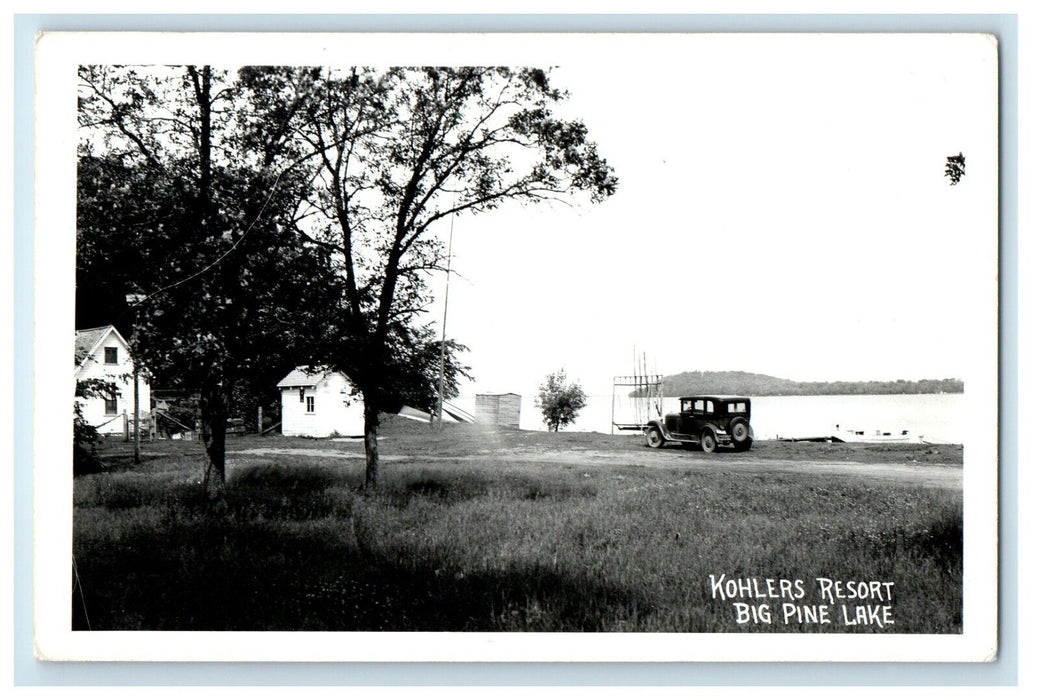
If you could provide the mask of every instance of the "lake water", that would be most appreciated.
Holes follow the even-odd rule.
[[[964,439],[964,394],[921,394],[917,395],[856,395],[753,397],[751,423],[757,438],[828,436],[834,433],[838,424],[842,430],[863,430],[870,434],[878,430],[897,434],[904,430],[929,442],[962,444]],[[611,395],[590,395],[586,406],[579,414],[575,424],[566,430],[611,433],[611,410],[615,412],[617,422],[643,423],[646,417],[637,415],[637,408],[629,397],[617,396],[615,407]],[[520,427],[527,430],[545,430],[535,396],[522,396]],[[451,402],[472,413],[475,406],[475,396],[463,396]],[[664,412],[678,411],[678,398],[664,398]]]

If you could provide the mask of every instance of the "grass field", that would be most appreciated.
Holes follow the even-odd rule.
[[[384,427],[382,481],[377,495],[362,496],[363,458],[357,443],[272,437],[232,439],[226,501],[210,503],[200,493],[202,450],[198,443],[146,442],[143,464],[133,469],[126,444],[110,443],[101,448],[108,470],[75,479],[73,628],[99,630],[326,630],[959,633],[962,620],[962,450],[956,446],[756,443],[751,453],[706,455],[681,449],[649,450],[634,436],[490,431],[460,424],[436,428],[392,419]],[[815,579],[891,582],[891,600],[867,602],[889,606],[890,624],[843,625],[843,609],[867,601],[835,600],[829,624],[781,619],[782,598],[754,599],[771,607],[771,622],[738,623],[733,602],[712,594],[710,575],[730,578],[803,580],[805,595],[796,605],[822,605]]]

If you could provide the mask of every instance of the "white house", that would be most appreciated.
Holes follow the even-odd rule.
[[[77,397],[84,420],[103,434],[114,434],[123,433],[127,418],[132,426],[134,406],[133,365],[129,345],[114,326],[108,325],[103,327],[81,330],[75,332],[75,381],[98,379],[110,382],[117,388],[114,395],[89,398]],[[150,413],[150,386],[147,376],[143,374],[138,377],[138,392],[140,412],[143,419]]]
[[[336,371],[320,370],[309,372],[304,367],[297,367],[276,385],[281,391],[282,425],[282,435],[307,437],[352,436],[362,436],[364,431],[363,402],[360,394],[354,394],[352,385],[344,374]]]

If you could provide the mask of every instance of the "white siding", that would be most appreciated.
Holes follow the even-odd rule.
[[[130,358],[129,349],[117,334],[109,332],[90,356],[76,369],[75,380],[100,379],[113,382],[117,386],[116,409],[114,414],[106,412],[105,400],[101,397],[88,399],[77,397],[76,401],[80,404],[84,419],[88,423],[98,428],[101,434],[121,434],[124,429],[124,414],[133,423],[133,364]],[[142,419],[150,414],[150,385],[146,376],[140,376],[138,384],[139,388],[139,405]],[[116,348],[117,362],[113,364],[105,363],[105,348]]]
[[[282,434],[288,436],[314,437],[347,436],[363,436],[363,404],[360,395],[351,396],[352,387],[344,375],[331,371],[314,386],[300,387],[283,387],[282,392]],[[307,412],[308,399],[313,399],[313,412]]]

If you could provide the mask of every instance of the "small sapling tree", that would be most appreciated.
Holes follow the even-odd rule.
[[[557,372],[547,375],[545,382],[540,386],[537,404],[542,411],[543,421],[550,431],[558,432],[561,427],[565,427],[574,422],[579,411],[587,405],[587,396],[578,383],[568,383],[565,371],[561,369]]]

